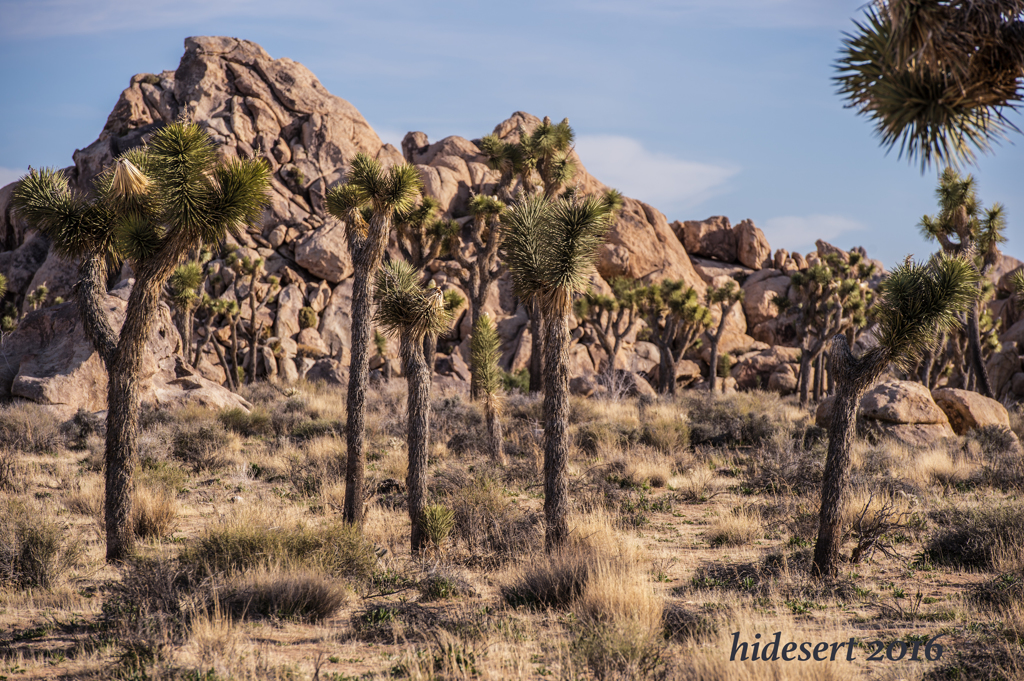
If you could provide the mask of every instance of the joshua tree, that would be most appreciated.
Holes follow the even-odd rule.
[[[905,371],[912,367],[920,353],[934,342],[936,330],[950,332],[959,326],[958,314],[972,306],[977,293],[978,272],[966,258],[941,255],[931,263],[924,265],[907,261],[895,269],[883,283],[875,309],[877,345],[859,357],[853,356],[845,335],[839,334],[833,336],[829,367],[836,379],[836,390],[828,429],[829,443],[822,487],[818,540],[815,547],[814,569],[817,574],[830,577],[837,574],[839,545],[843,534],[841,520],[850,475],[850,454],[855,428],[855,414],[860,398],[891,363]]]
[[[733,281],[729,281],[719,287],[710,287],[707,292],[708,307],[712,308],[717,305],[721,314],[720,319],[714,333],[708,332],[710,352],[709,391],[715,393],[717,386],[717,382],[719,351],[719,345],[724,332],[728,317],[735,305],[743,300],[745,292]]]
[[[27,296],[26,300],[31,307],[33,311],[38,309],[44,305],[49,295],[49,289],[45,284],[41,284]]]
[[[233,339],[237,339],[235,332],[235,322],[239,314],[239,306],[236,300],[215,299],[204,294],[198,306],[198,310],[207,312],[202,342],[197,343],[194,357],[191,362],[193,367],[198,367],[204,348],[211,339],[220,364],[225,373],[228,386],[232,391],[238,391],[239,376],[235,366],[226,362],[226,357],[219,341],[213,337],[216,319],[221,316],[229,320]]]
[[[501,173],[496,193],[499,198],[506,201],[512,201],[511,185],[515,178],[526,172],[527,168],[527,157],[521,144],[517,143],[506,142],[496,135],[490,134],[481,139],[480,148],[487,157],[489,167]]]
[[[439,288],[425,288],[420,285],[420,273],[405,261],[395,261],[381,267],[376,274],[375,293],[377,308],[373,320],[386,334],[399,336],[403,368],[408,383],[407,402],[408,424],[407,430],[408,464],[407,486],[409,512],[411,523],[411,551],[418,553],[426,542],[421,525],[427,492],[427,460],[429,444],[430,406],[429,402],[430,374],[423,352],[423,336],[443,333],[451,325],[452,313],[446,307],[443,294]]]
[[[936,216],[924,216],[919,224],[922,234],[928,239],[938,241],[944,253],[954,256],[965,253],[978,254],[973,259],[983,276],[996,262],[999,255],[998,244],[1006,240],[1003,234],[1006,224],[1003,206],[997,203],[984,210],[977,197],[975,184],[972,176],[963,177],[951,168],[946,168],[940,177],[936,195],[939,201],[940,211]],[[980,296],[966,313],[966,332],[970,363],[979,392],[991,398],[993,394],[983,357],[979,311]]]
[[[588,327],[596,338],[608,357],[607,371],[612,371],[624,338],[636,333],[642,323],[640,312],[640,303],[644,296],[644,287],[640,282],[623,277],[616,277],[609,282],[613,291],[611,295],[599,294],[589,291],[576,301],[574,308],[577,318]]]
[[[0,273],[0,300],[6,295],[7,289],[7,277]]]
[[[536,302],[544,314],[546,331],[543,411],[545,436],[544,487],[545,491],[546,545],[549,550],[561,545],[568,539],[568,483],[566,469],[570,444],[568,428],[568,370],[569,316],[572,312],[572,298],[588,288],[587,274],[597,258],[597,250],[605,240],[610,220],[610,210],[603,200],[595,197],[548,200],[541,197],[525,197],[510,210],[505,219],[507,261],[516,294],[527,304]]]
[[[267,306],[279,289],[280,278],[272,276],[267,279],[268,286],[261,289],[259,282],[263,272],[264,259],[247,256],[238,257],[237,251],[230,254],[226,262],[237,274],[248,278],[246,294],[249,314],[249,353],[247,357],[246,383],[255,383],[259,368],[259,347],[263,338],[264,324],[257,324],[257,317],[260,310]],[[235,315],[233,319],[235,327],[233,333],[237,334],[237,328],[241,315]],[[237,361],[237,346],[233,350]]]
[[[659,371],[659,388],[662,393],[675,394],[677,369],[686,352],[698,342],[702,333],[713,323],[710,310],[699,303],[697,291],[680,280],[665,280],[660,283],[647,286],[642,292],[641,309],[653,341],[659,348],[661,356]]]
[[[477,320],[473,328],[471,340],[471,354],[474,370],[474,379],[479,390],[483,395],[488,433],[488,447],[493,459],[502,464],[506,463],[501,418],[503,376],[498,364],[501,342],[492,318],[485,312]]]
[[[836,81],[849,106],[872,119],[884,147],[899,147],[901,156],[920,157],[922,169],[935,160],[944,163],[974,160],[974,149],[987,151],[990,141],[1017,127],[1005,116],[1004,109],[1016,110],[1024,93],[1024,35],[1019,28],[1024,2],[1018,0],[922,2],[918,0],[875,0],[855,32],[844,39]]]
[[[1019,269],[1012,275],[1012,279],[1011,281],[1014,288],[1014,291],[1017,297],[1018,306],[1024,307],[1024,269]]]
[[[381,359],[382,363],[381,371],[383,380],[388,381],[391,377],[391,368],[387,361],[387,338],[377,330],[373,331],[373,343],[377,353],[377,356]]]
[[[796,300],[776,297],[773,302],[782,310],[789,311],[795,318],[796,334],[801,340],[801,360],[799,380],[800,405],[806,406],[811,386],[810,375],[812,366],[816,367],[813,389],[815,401],[821,399],[823,367],[822,358],[829,340],[834,334],[864,327],[867,322],[866,311],[871,295],[862,284],[873,274],[874,266],[864,260],[858,252],[851,252],[848,263],[836,254],[828,254],[824,260],[813,265],[804,272],[797,272],[791,278],[791,284],[796,294]]]
[[[183,264],[176,268],[168,282],[168,292],[170,300],[178,313],[177,318],[179,332],[181,336],[185,355],[188,356],[192,348],[192,330],[195,307],[200,301],[199,292],[205,279],[203,268],[198,262],[191,261]]]
[[[345,222],[354,269],[352,301],[352,347],[347,402],[347,418],[346,431],[347,457],[344,519],[361,527],[363,520],[365,397],[368,381],[368,365],[371,342],[371,285],[382,260],[395,215],[410,212],[423,186],[415,167],[409,164],[395,165],[385,172],[379,162],[360,152],[353,161],[346,183],[331,188],[325,197],[328,212]]]
[[[123,560],[130,555],[135,539],[131,521],[134,473],[139,451],[140,374],[146,341],[157,312],[162,288],[184,256],[206,243],[218,243],[226,232],[235,232],[261,217],[269,185],[269,168],[261,159],[237,159],[219,164],[212,140],[199,126],[179,120],[153,133],[148,145],[125,152],[97,180],[94,201],[73,192],[62,172],[48,169],[33,170],[18,183],[12,204],[28,223],[49,236],[59,256],[81,259],[76,295],[85,330],[108,370],[108,408],[105,462],[106,485],[105,517],[108,561]],[[120,334],[115,334],[104,312],[105,276],[109,261],[129,260],[136,275]]]

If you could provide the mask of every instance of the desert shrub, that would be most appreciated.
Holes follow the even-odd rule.
[[[758,513],[747,508],[737,507],[716,519],[705,533],[705,537],[711,546],[715,547],[726,546],[739,546],[747,544],[756,539],[763,537],[764,531],[762,521]]]
[[[621,433],[609,423],[602,421],[594,421],[582,424],[576,429],[575,438],[576,445],[589,456],[600,459],[607,458],[615,454],[622,445],[623,438]]]
[[[709,395],[705,393],[698,395],[684,394],[681,401],[687,411],[690,428],[690,445],[733,446],[754,446],[787,439],[794,429],[791,417],[783,408],[777,395],[755,391],[725,395]]]
[[[7,405],[0,405],[0,446],[33,453],[51,453],[64,443],[64,438],[57,418],[41,406],[27,402],[18,401]]]
[[[149,456],[144,456],[141,462],[138,481],[142,484],[164,488],[176,493],[184,492],[187,488],[189,481],[188,473],[176,462],[162,460]]]
[[[237,437],[227,432],[223,425],[215,420],[204,423],[196,424],[187,424],[176,429],[172,437],[171,455],[190,466],[196,471],[203,471],[221,468],[233,462],[233,456],[238,445]]]
[[[314,328],[318,326],[319,320],[316,312],[311,306],[303,306],[299,312],[299,323],[301,329]]]
[[[105,436],[106,427],[105,421],[97,415],[85,409],[79,408],[75,415],[68,421],[61,426],[62,432],[66,439],[70,448],[78,450],[87,449],[89,436]]]
[[[503,388],[508,392],[515,392],[525,395],[529,393],[530,374],[528,368],[523,368],[513,373],[502,371],[502,378]]]
[[[237,617],[249,617],[262,616],[296,620],[318,622],[334,615],[349,602],[350,591],[341,584],[319,571],[304,567],[282,566],[269,566],[245,572],[234,577],[225,584],[220,599],[221,608]]]
[[[735,363],[733,357],[728,353],[723,353],[718,357],[717,372],[717,376],[722,379],[729,377],[731,369]]]
[[[609,482],[617,483],[621,486],[641,489],[650,487],[661,488],[666,486],[671,475],[670,465],[664,461],[650,455],[640,448],[627,452],[626,456],[609,464],[609,472],[606,478]]]
[[[248,412],[240,407],[236,407],[222,411],[217,418],[227,429],[246,437],[259,436],[274,435],[274,427],[270,415],[264,410],[258,407]]]
[[[781,446],[761,445],[746,461],[746,477],[749,487],[771,494],[800,494],[820,489],[823,477],[827,443],[817,441],[807,450],[792,440]]]
[[[135,534],[142,538],[161,538],[171,534],[174,528],[178,510],[178,505],[174,493],[165,488],[138,487],[135,492],[133,508],[133,525]]]
[[[616,561],[598,560],[591,568],[579,599],[573,609],[579,619],[578,635],[573,644],[573,651],[583,657],[597,679],[624,678],[645,678],[662,665],[663,601],[632,565]]]
[[[101,519],[104,511],[104,483],[102,478],[98,476],[76,478],[70,485],[64,497],[64,506],[73,513]]]
[[[539,557],[520,569],[513,582],[504,586],[501,591],[504,598],[510,605],[519,606],[565,608],[581,597],[587,582],[596,568],[600,558],[597,552],[587,547],[578,547],[574,546]]]
[[[17,493],[25,486],[24,475],[19,459],[18,455],[14,449],[8,446],[0,445],[0,491]]]
[[[446,501],[454,516],[454,536],[464,544],[475,557],[496,560],[505,560],[520,554],[538,549],[540,520],[536,513],[522,508],[508,498],[500,484],[488,477],[469,481],[449,492]]]
[[[988,508],[966,509],[943,509],[932,513],[931,517],[940,527],[926,547],[924,555],[935,563],[970,568],[993,569],[996,550],[1015,547],[1018,554],[1024,543],[1024,507],[1017,505],[1007,505]]]
[[[65,525],[57,521],[45,509],[32,507],[16,499],[8,499],[0,503],[0,581],[23,587],[36,586],[49,589],[64,581],[83,553],[81,545]]]
[[[421,596],[421,601],[427,602],[474,595],[476,590],[463,578],[450,570],[440,569],[430,574],[419,582],[418,586]]]
[[[688,422],[680,418],[658,417],[643,425],[638,434],[637,440],[642,444],[649,446],[667,455],[671,455],[688,447],[690,440],[690,428]]]
[[[291,460],[289,468],[289,478],[298,493],[311,497],[319,494],[331,483],[344,479],[346,463],[343,448],[339,442],[332,437],[318,437],[307,442],[300,457]]]
[[[685,643],[690,641],[705,642],[718,632],[718,623],[706,613],[697,613],[686,608],[681,602],[665,603],[662,618],[665,639],[679,643]]]
[[[255,568],[286,564],[316,568],[332,576],[343,576],[361,580],[368,580],[376,563],[373,547],[363,539],[357,527],[336,521],[317,526],[301,524],[290,527],[275,526],[262,519],[239,516],[217,526],[207,529],[201,536],[187,544],[179,556],[180,564],[193,574],[232,574]]]
[[[967,444],[976,443],[983,455],[990,456],[1019,451],[1020,442],[1013,431],[1003,426],[997,425],[986,425],[969,430],[965,436]]]
[[[344,424],[339,420],[321,419],[320,418],[303,420],[295,424],[291,430],[290,435],[297,440],[306,440],[333,435],[338,436],[344,434]]]

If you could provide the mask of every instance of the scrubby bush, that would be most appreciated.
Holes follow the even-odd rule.
[[[0,405],[0,446],[33,453],[52,453],[64,443],[64,438],[57,418],[41,406],[27,402],[18,401],[7,405]]]
[[[489,478],[480,478],[453,486],[446,493],[446,504],[454,516],[454,536],[461,541],[475,558],[500,562],[521,554],[537,550],[540,542],[539,528],[540,520],[534,512],[521,508],[508,497],[499,483]]]
[[[190,466],[196,471],[203,471],[221,468],[233,462],[238,445],[237,437],[227,432],[217,420],[198,424],[187,424],[176,429],[172,437],[172,456]]]
[[[66,526],[56,520],[43,508],[31,507],[16,499],[8,499],[0,503],[0,581],[20,587],[40,587],[49,589],[63,582],[82,556],[82,547]]]
[[[297,492],[305,496],[310,497],[318,495],[330,484],[344,479],[346,462],[341,442],[332,437],[319,437],[306,442],[301,456],[290,461],[289,477]]]
[[[796,431],[793,413],[773,394],[752,391],[725,395],[709,395],[705,393],[698,396],[684,392],[681,402],[687,413],[690,426],[690,445],[733,446],[753,446],[791,438]]]
[[[133,509],[133,523],[135,534],[141,538],[160,538],[168,536],[173,531],[178,512],[178,505],[174,493],[165,488],[137,487],[135,494]]]
[[[266,616],[303,621],[321,621],[334,615],[348,603],[351,592],[343,585],[319,571],[304,567],[282,566],[270,566],[246,572],[230,579],[224,586],[220,602],[222,608],[236,617]]]
[[[312,328],[317,328],[319,321],[316,311],[310,306],[303,306],[299,312],[299,323],[301,329]]]
[[[935,563],[970,568],[995,569],[995,562],[998,553],[1009,549],[1019,554],[1020,547],[1024,546],[1024,508],[1016,504],[989,508],[965,509],[945,509],[931,513],[932,518],[940,527],[926,547],[925,556]]]
[[[274,426],[268,413],[263,409],[258,407],[248,412],[240,407],[236,407],[221,412],[218,417],[219,421],[228,429],[240,435],[248,437],[259,436],[268,436],[274,434]]]
[[[705,533],[705,537],[710,545],[714,547],[727,546],[740,546],[748,543],[763,536],[764,531],[760,515],[749,509],[739,507],[716,519]]]

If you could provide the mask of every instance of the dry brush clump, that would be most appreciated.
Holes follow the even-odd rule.
[[[50,589],[64,582],[83,556],[83,548],[81,542],[69,532],[68,526],[54,518],[44,507],[28,503],[16,498],[8,498],[0,502],[0,582],[20,588],[38,587]]]

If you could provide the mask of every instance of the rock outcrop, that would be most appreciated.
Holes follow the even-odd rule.
[[[987,426],[1000,426],[1008,429],[1010,425],[1008,412],[1002,404],[975,392],[948,388],[932,390],[932,397],[948,418],[950,425],[956,434],[962,435],[975,428]]]
[[[858,432],[872,439],[890,439],[910,445],[923,447],[938,444],[941,440],[956,436],[945,413],[936,403],[927,388],[916,382],[889,380],[878,384],[864,395],[859,404],[857,418]],[[816,421],[819,426],[827,427],[831,414],[833,398],[828,396],[819,406],[816,413]]]

